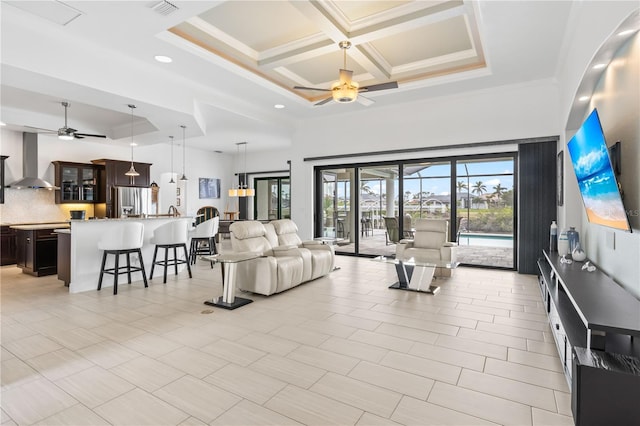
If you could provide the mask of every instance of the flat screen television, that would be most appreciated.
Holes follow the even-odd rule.
[[[599,117],[596,109],[594,109],[567,145],[577,180],[580,192],[589,222],[613,228],[630,232],[631,230],[613,169]]]

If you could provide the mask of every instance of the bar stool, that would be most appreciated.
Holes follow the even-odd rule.
[[[101,290],[104,273],[114,275],[113,286],[113,294],[117,295],[118,279],[118,275],[127,273],[128,279],[128,283],[131,284],[131,272],[142,272],[145,289],[148,286],[141,249],[143,243],[144,225],[139,222],[125,222],[116,226],[108,232],[104,233],[101,239],[98,243],[98,249],[103,250],[103,255],[97,291]],[[110,254],[115,255],[114,268],[105,268],[107,257]],[[131,266],[130,255],[133,253],[138,255],[139,267]],[[126,266],[119,266],[119,259],[121,254],[126,254]]]
[[[218,253],[215,241],[215,237],[218,232],[219,226],[219,217],[214,217],[196,225],[195,229],[189,232],[189,236],[191,239],[189,255],[190,264],[195,264],[198,255],[212,255]],[[215,264],[211,261],[211,268]]]
[[[150,277],[152,280],[155,265],[159,265],[164,267],[164,278],[163,283],[166,283],[167,277],[167,267],[174,266],[176,276],[178,273],[178,264],[186,264],[189,273],[189,277],[192,278],[192,274],[189,262],[186,244],[187,240],[187,226],[188,224],[186,220],[174,220],[161,226],[154,230],[153,236],[150,241],[155,246]],[[160,248],[164,249],[164,260],[156,261],[158,250]],[[179,259],[177,255],[177,247],[182,247],[184,251],[184,259]],[[173,249],[173,259],[168,259],[168,253],[169,249]]]

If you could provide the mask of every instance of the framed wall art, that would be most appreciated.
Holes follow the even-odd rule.
[[[216,199],[220,198],[220,179],[214,178],[199,178],[199,199]]]

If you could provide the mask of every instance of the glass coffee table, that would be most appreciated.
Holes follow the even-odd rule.
[[[203,256],[203,259],[221,264],[222,268],[223,286],[223,296],[205,301],[204,304],[230,310],[235,309],[253,302],[253,300],[235,296],[237,272],[237,265],[238,263],[255,259],[262,256],[255,253],[244,252],[232,253],[220,254],[209,256]]]
[[[395,289],[426,293],[435,295],[441,288],[436,285],[432,285],[436,268],[442,268],[451,269],[455,268],[460,264],[457,262],[435,261],[425,261],[413,258],[402,260],[382,256],[378,256],[372,260],[396,265],[395,266],[398,278],[397,282],[389,286],[390,289]]]

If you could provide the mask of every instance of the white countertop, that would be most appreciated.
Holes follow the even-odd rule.
[[[49,229],[68,228],[70,227],[69,223],[53,223],[49,224],[42,224],[20,225],[14,225],[9,227],[13,229],[24,230],[36,230]]]

